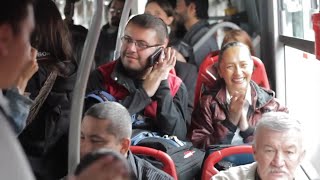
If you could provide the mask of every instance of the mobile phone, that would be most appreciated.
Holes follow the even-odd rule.
[[[150,66],[152,66],[156,64],[158,62],[163,50],[163,48],[161,47],[157,49],[156,48],[155,52],[148,57],[148,61]]]

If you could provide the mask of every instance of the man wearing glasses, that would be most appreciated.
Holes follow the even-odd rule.
[[[168,43],[168,34],[166,26],[162,20],[151,15],[141,14],[130,19],[125,29],[121,47],[120,58],[115,61],[105,64],[99,67],[90,75],[88,83],[87,92],[91,92],[95,90],[105,90],[114,97],[119,102],[127,108],[130,114],[134,116],[132,121],[133,129],[142,129],[160,133],[162,135],[166,134],[170,135],[174,135],[181,139],[186,139],[187,125],[190,122],[186,122],[190,115],[187,110],[188,97],[186,88],[182,81],[172,71],[175,65],[176,61],[175,51],[170,48],[166,48]],[[156,52],[160,52],[159,56],[154,56]],[[155,60],[151,63],[151,59]]]
[[[124,7],[125,1],[126,0],[112,0],[109,4],[106,10],[106,16],[107,24],[106,24],[102,27],[95,55],[95,59],[96,65],[97,67],[103,64],[112,60],[116,44],[118,30],[122,12]]]

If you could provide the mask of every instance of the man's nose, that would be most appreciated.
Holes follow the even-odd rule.
[[[278,152],[277,152],[274,157],[273,162],[272,160],[272,165],[276,167],[280,167],[284,166],[285,162],[285,158],[283,154],[284,153]]]

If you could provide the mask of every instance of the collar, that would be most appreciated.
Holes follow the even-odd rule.
[[[121,58],[117,59],[115,63],[116,63],[113,70],[111,74],[111,78],[119,84],[123,86],[131,93],[135,92],[137,88],[136,87],[133,79],[129,77],[124,73],[125,71],[125,70],[121,62]]]
[[[245,99],[249,102],[249,106],[250,105],[252,104],[251,89],[250,83],[247,88],[246,93]],[[230,102],[231,96],[227,89],[227,87],[225,91],[226,91],[226,101],[228,105]]]

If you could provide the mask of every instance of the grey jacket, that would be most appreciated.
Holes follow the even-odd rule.
[[[183,39],[183,41],[191,46],[194,46],[198,41],[203,36],[209,31],[209,27],[208,23],[204,20],[201,20],[199,21],[191,27],[191,28],[185,35]],[[194,64],[199,68],[200,65],[206,56],[211,52],[218,50],[218,46],[216,41],[213,37],[213,35],[212,34],[211,38],[207,39],[207,41],[200,47],[198,51],[194,52],[194,61],[196,62],[189,62],[193,64]]]

